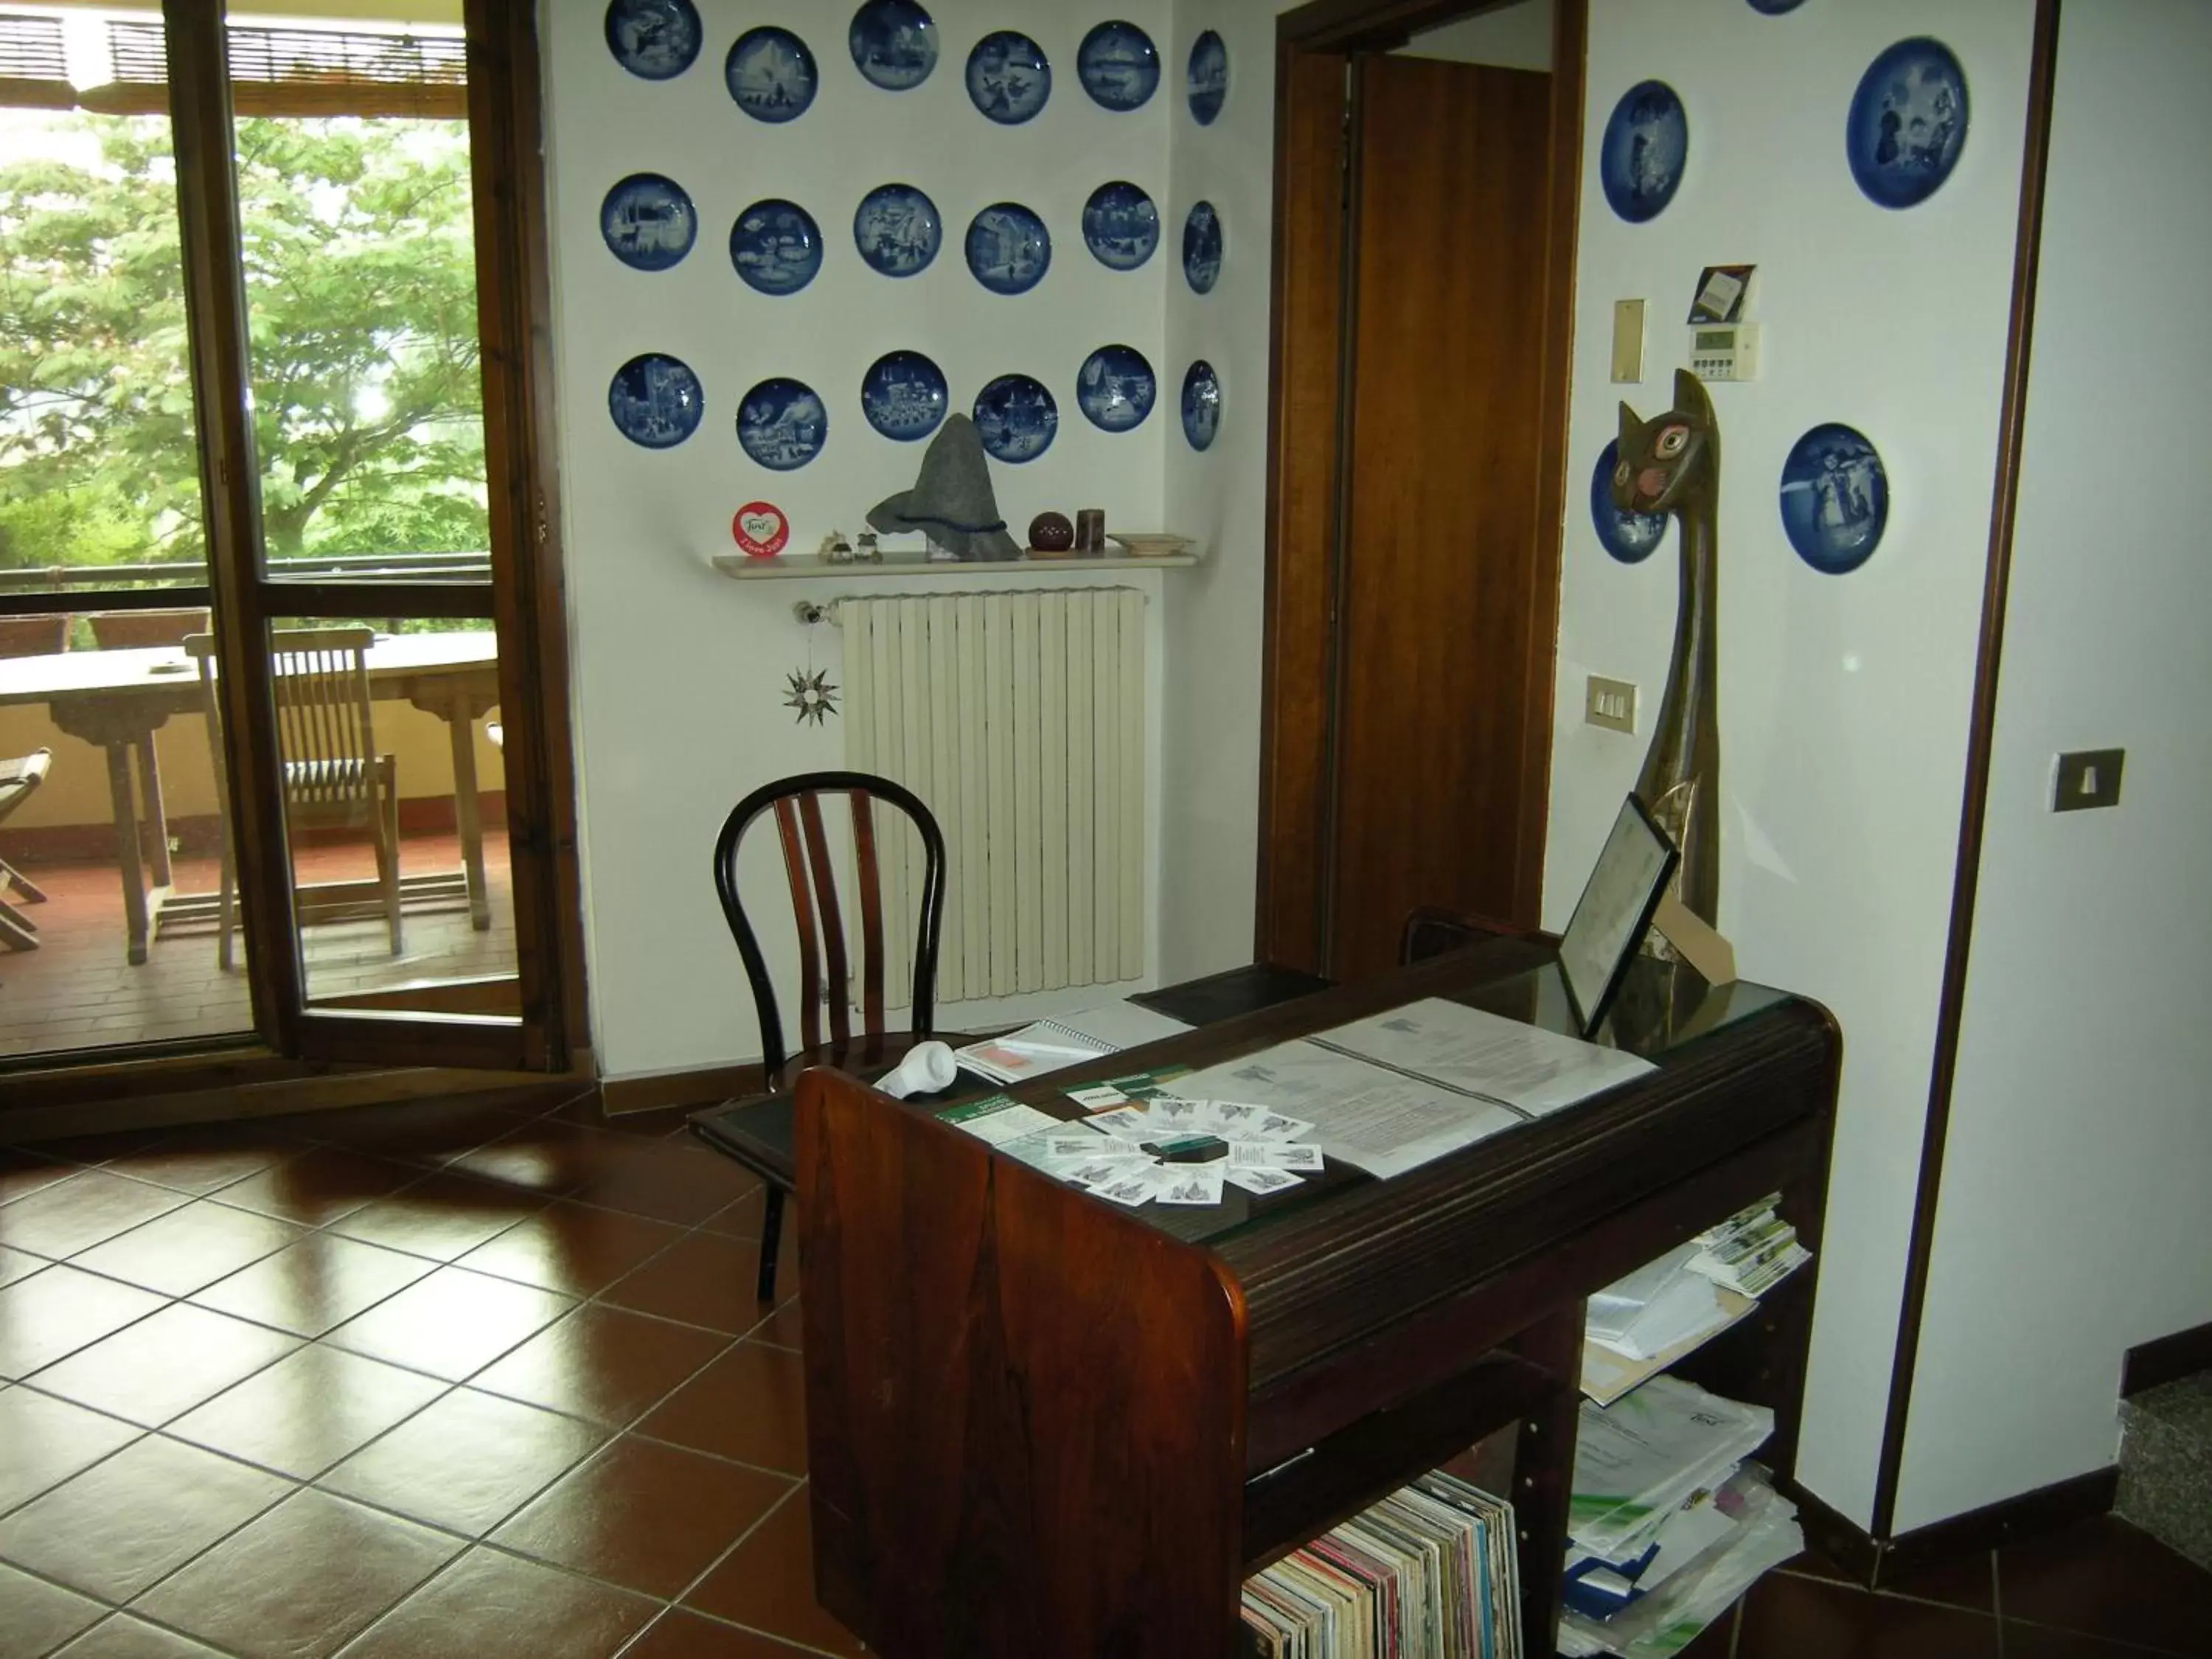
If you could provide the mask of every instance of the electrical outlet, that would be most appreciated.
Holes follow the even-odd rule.
[[[2122,748],[2100,750],[2063,752],[2056,757],[2051,810],[2059,812],[2118,806],[2125,753]]]
[[[1593,675],[1587,678],[1585,719],[1587,724],[1628,734],[1635,732],[1637,688],[1633,684]]]

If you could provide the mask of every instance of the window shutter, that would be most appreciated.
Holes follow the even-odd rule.
[[[0,14],[0,103],[18,106],[69,108],[75,105],[75,94],[69,81],[62,21],[57,17]]]

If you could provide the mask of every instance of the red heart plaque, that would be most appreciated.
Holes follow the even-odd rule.
[[[756,501],[739,507],[732,520],[732,535],[739,549],[748,556],[766,558],[776,556],[787,544],[789,532],[787,520],[780,509],[769,502]]]

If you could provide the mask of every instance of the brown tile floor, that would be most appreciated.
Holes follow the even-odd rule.
[[[860,1650],[811,1594],[796,1304],[763,1317],[749,1294],[761,1199],[750,1176],[684,1139],[677,1114],[605,1123],[592,1106],[544,1089],[0,1153],[0,1659],[160,1659],[160,1656],[497,1659],[763,1659]],[[1810,1558],[1771,1577],[1686,1651],[1687,1659],[2101,1659],[2212,1656],[2212,1578],[2117,1522],[2100,1521],[1868,1594]]]

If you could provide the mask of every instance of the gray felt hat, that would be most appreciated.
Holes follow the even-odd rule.
[[[1006,532],[1006,523],[999,512],[979,432],[968,415],[950,415],[926,452],[915,487],[886,498],[867,514],[867,523],[879,532],[893,533],[921,530],[936,544],[951,550],[964,561],[1001,561],[1019,558],[1021,548]]]

